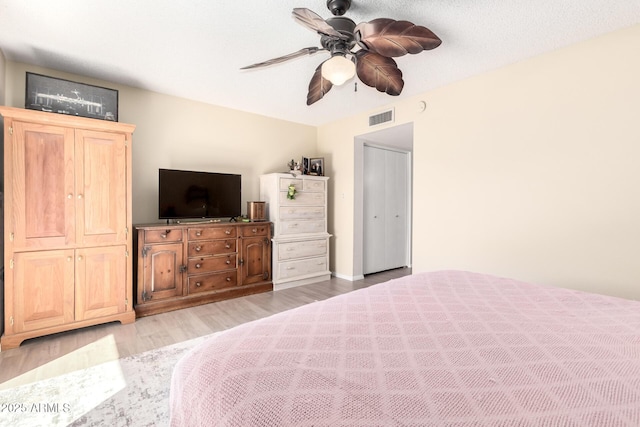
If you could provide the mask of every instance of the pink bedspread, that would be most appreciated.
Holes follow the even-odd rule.
[[[179,361],[173,374],[170,400],[172,426],[370,426],[629,426],[640,427],[640,302],[538,285],[467,272],[445,271],[406,277],[308,305],[234,328],[205,341]]]

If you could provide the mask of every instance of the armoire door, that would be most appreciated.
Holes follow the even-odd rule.
[[[78,129],[75,134],[76,144],[76,171],[77,207],[76,211],[77,221],[78,243],[82,245],[127,244],[127,171],[125,137],[122,133],[101,132]]]
[[[11,233],[15,251],[55,248],[60,248],[75,244],[75,226],[74,213],[76,196],[74,178],[74,130],[70,128],[34,123],[15,121],[13,125],[13,136],[9,150],[5,155],[10,159],[8,174],[12,178],[10,182],[12,195],[12,211],[5,214],[10,215],[14,226],[5,231]]]
[[[9,333],[19,333],[63,325],[74,321],[74,252],[71,248],[66,250],[54,250],[14,253],[14,267],[11,271],[14,276],[12,291],[13,315],[13,321],[8,323]]]
[[[127,301],[126,288],[127,271],[126,266],[126,245],[98,247],[79,249],[75,252],[76,271],[75,302],[75,320],[79,321],[123,313],[133,301]]]
[[[363,210],[364,215],[363,234],[364,247],[363,258],[363,273],[367,274],[405,266],[407,265],[407,234],[408,220],[407,203],[409,178],[407,153],[368,146],[364,146],[364,175]]]

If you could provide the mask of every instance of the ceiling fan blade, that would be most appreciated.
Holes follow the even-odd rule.
[[[357,25],[354,31],[356,42],[363,48],[387,57],[395,57],[402,56],[408,53],[413,54],[417,54],[424,50],[430,50],[439,46],[443,42],[433,32],[425,27],[414,24],[408,21],[398,21],[386,18],[380,18]]]
[[[379,91],[394,96],[399,95],[402,91],[404,84],[402,77],[402,73],[393,59],[376,53],[364,50],[361,50],[356,53],[356,71],[359,78],[363,83],[369,86],[374,87]]]
[[[314,12],[306,8],[294,8],[292,14],[293,18],[299,23],[304,26],[320,34],[346,40],[349,38],[336,30],[317,14]]]
[[[309,85],[309,89],[307,97],[307,105],[311,105],[319,100],[323,98],[324,95],[330,91],[333,85],[329,80],[323,77],[321,71],[323,62],[317,67],[311,80]]]
[[[299,57],[316,53],[316,52],[325,50],[327,49],[321,49],[317,47],[307,47],[293,53],[279,57],[274,58],[263,62],[258,63],[243,67],[240,69],[242,70],[255,68],[267,66],[280,63]]]

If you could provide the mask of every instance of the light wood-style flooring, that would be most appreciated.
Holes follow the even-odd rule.
[[[350,281],[333,277],[329,280],[299,287],[247,296],[141,318],[132,324],[124,325],[113,323],[27,340],[19,348],[0,351],[0,390],[48,378],[169,345],[228,329],[237,325],[320,300],[411,274],[411,268],[402,268],[369,275],[362,280]]]

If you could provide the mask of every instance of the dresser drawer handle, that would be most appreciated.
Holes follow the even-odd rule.
[[[196,246],[195,249],[196,252],[200,252],[201,250],[201,246]]]
[[[293,270],[296,268],[294,267],[288,267],[285,269],[289,270]]]
[[[197,231],[196,232],[196,236],[198,236],[198,237],[202,235],[200,234],[202,234],[200,230],[199,230]]]
[[[255,228],[254,228],[252,229],[252,233],[255,233],[253,234],[257,233],[257,229]]]
[[[172,230],[165,230],[165,232],[161,234],[161,238],[166,239],[171,231]]]
[[[195,285],[197,287],[201,287],[202,283],[201,285],[201,282],[196,282]]]
[[[201,269],[201,264],[197,263],[195,266],[195,268],[199,269],[200,267]]]
[[[231,282],[231,278],[229,277],[227,277],[226,280],[227,282]]]
[[[227,265],[231,264],[231,261],[228,259],[226,262]]]
[[[231,230],[225,230],[225,234],[230,235],[231,234]]]
[[[232,246],[228,243],[224,245],[226,246],[225,247],[226,249],[230,249],[231,247]]]

